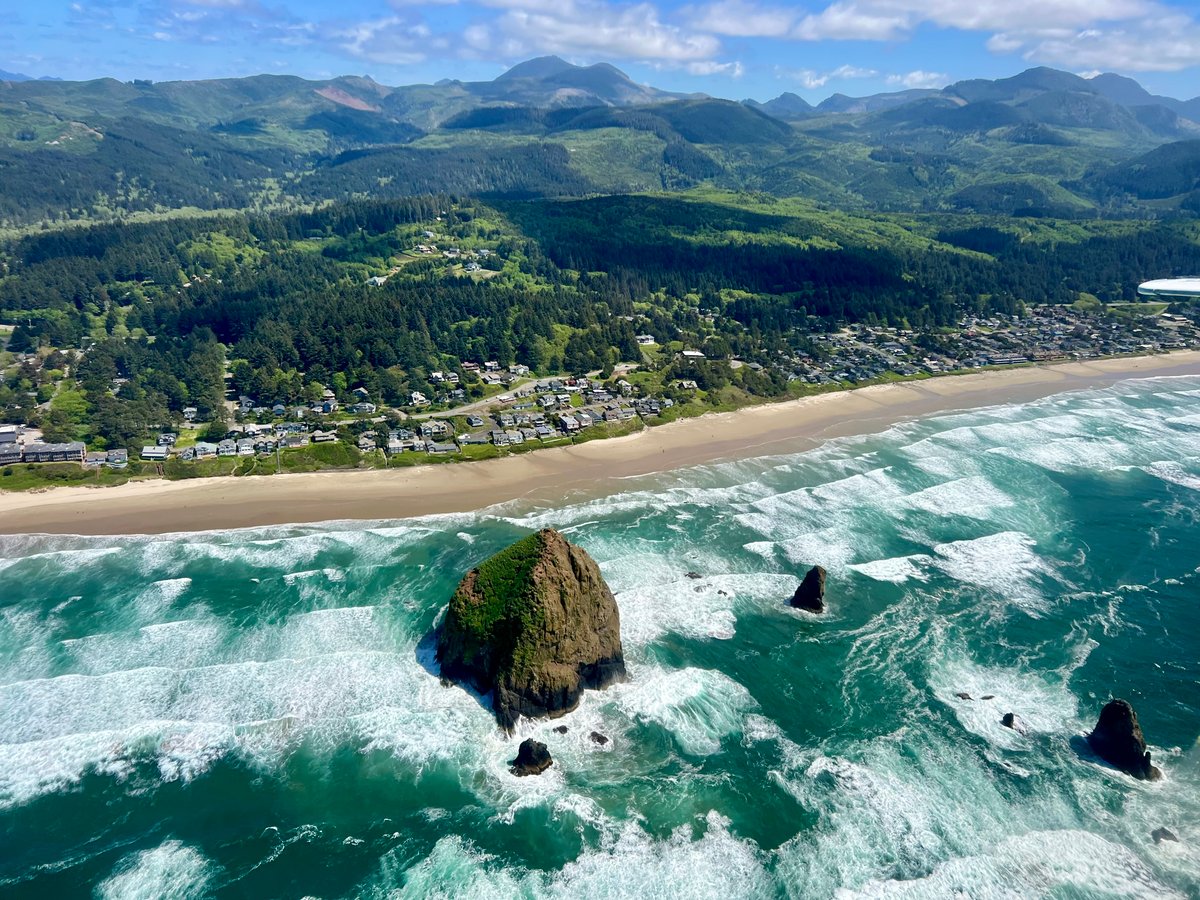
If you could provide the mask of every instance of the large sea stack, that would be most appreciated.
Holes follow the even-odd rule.
[[[554,529],[545,529],[523,539],[468,572],[454,593],[438,636],[436,655],[443,677],[469,684],[482,693],[492,692],[494,711],[501,726],[510,732],[519,717],[559,716],[575,708],[584,689],[599,689],[625,677],[617,604],[594,561],[582,548],[572,545]]]
[[[820,566],[814,566],[805,576],[789,602],[792,607],[818,613],[824,612],[825,607],[824,600],[826,575],[826,571]]]
[[[1144,780],[1155,780],[1162,776],[1160,771],[1151,764],[1151,755],[1147,750],[1143,734],[1132,706],[1125,700],[1117,699],[1111,701],[1103,708],[1096,726],[1087,739],[1093,751],[1104,760],[1133,777]]]

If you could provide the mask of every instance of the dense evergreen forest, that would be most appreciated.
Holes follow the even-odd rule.
[[[726,195],[613,197],[577,201],[483,202],[432,194],[423,198],[351,202],[288,215],[236,215],[66,229],[24,236],[7,245],[0,287],[0,320],[14,323],[9,351],[84,351],[75,373],[78,396],[44,417],[58,433],[86,423],[104,442],[121,445],[192,406],[201,418],[223,420],[226,389],[272,403],[313,400],[330,384],[342,394],[358,386],[387,405],[403,406],[413,391],[434,394],[433,371],[464,373],[462,362],[521,363],[540,373],[601,371],[621,360],[642,359],[634,335],[642,331],[704,349],[710,358],[770,359],[777,352],[813,351],[811,337],[856,321],[930,330],[954,324],[965,312],[1019,312],[1026,304],[1074,302],[1084,291],[1106,302],[1129,300],[1144,274],[1200,271],[1200,246],[1193,226],[1158,223],[1091,227],[1040,222],[1032,231],[1005,219],[965,226],[957,220],[832,215],[807,205]],[[6,417],[29,417],[38,398],[18,368],[0,389]],[[426,238],[479,257],[472,271],[438,253],[420,256],[412,249]],[[777,394],[778,383],[746,381],[751,393]]]

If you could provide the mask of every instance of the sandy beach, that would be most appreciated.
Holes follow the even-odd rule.
[[[629,436],[476,462],[387,470],[340,471],[241,478],[224,477],[185,481],[141,481],[110,488],[62,487],[34,493],[0,493],[0,534],[45,533],[88,534],[156,534],[349,519],[376,520],[471,510],[522,498],[539,505],[608,494],[628,487],[623,479],[707,463],[800,451],[834,437],[877,432],[902,421],[938,413],[1012,402],[1025,402],[1071,390],[1104,387],[1132,377],[1200,375],[1200,351],[1186,351],[1161,356],[1115,359],[987,372],[863,388],[678,421]]]

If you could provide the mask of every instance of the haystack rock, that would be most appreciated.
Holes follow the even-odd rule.
[[[1135,712],[1126,700],[1117,699],[1109,702],[1102,710],[1096,727],[1087,737],[1088,742],[1094,752],[1103,759],[1119,769],[1136,778],[1144,780],[1155,780],[1161,777],[1161,772],[1151,764],[1151,755],[1146,749],[1146,743]]]
[[[469,684],[482,693],[491,692],[494,712],[500,725],[510,732],[519,717],[556,717],[576,708],[584,689],[599,689],[626,677],[617,604],[592,557],[552,529],[545,529],[523,539],[471,570],[462,580],[452,598],[437,639],[436,655],[443,677]]]
[[[792,607],[819,613],[824,611],[825,607],[824,601],[826,572],[821,566],[814,566],[805,576],[790,601]]]
[[[553,761],[546,745],[530,738],[523,741],[519,747],[517,757],[510,762],[512,774],[519,776],[538,775],[551,766]]]

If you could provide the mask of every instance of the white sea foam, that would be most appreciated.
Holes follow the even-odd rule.
[[[122,547],[79,547],[49,550],[30,554],[18,554],[15,547],[6,547],[5,551],[14,554],[0,559],[0,572],[20,564],[24,566],[37,565],[51,566],[54,571],[73,570],[87,566],[105,557],[122,553]]]
[[[923,555],[910,556],[876,560],[868,563],[852,564],[848,568],[874,580],[901,584],[911,579],[928,580],[924,568],[930,561],[930,557]]]
[[[942,515],[957,515],[986,520],[991,518],[997,510],[1013,507],[1016,501],[984,476],[972,476],[935,485],[906,496],[898,501],[898,505]]]
[[[736,628],[736,611],[742,608],[764,611],[778,606],[779,598],[794,592],[797,583],[794,576],[770,574],[734,574],[704,575],[697,580],[681,574],[676,580],[646,584],[620,591],[618,598],[621,610],[623,640],[627,648],[641,648],[669,633],[692,638],[731,638]]]
[[[1184,426],[1190,428],[1200,428],[1200,413],[1171,417],[1164,420],[1166,424],[1177,426]]]
[[[846,527],[817,528],[819,529],[785,540],[776,542],[764,541],[747,543],[743,549],[761,556],[773,565],[784,561],[791,567],[820,564],[829,571],[837,572],[846,568],[860,555],[869,554],[872,548],[862,546],[866,541]],[[781,552],[783,559],[777,557]]]
[[[1033,615],[1045,609],[1046,601],[1037,582],[1043,577],[1051,575],[1053,570],[1034,551],[1037,542],[1027,535],[1016,532],[1001,532],[984,537],[936,545],[934,564],[952,578],[989,590],[1006,598]]]
[[[370,713],[391,708],[412,710],[415,698],[439,681],[419,665],[412,645],[371,651],[361,645],[386,641],[388,632],[368,634],[369,611],[323,611],[299,617],[294,628],[252,630],[246,638],[227,647],[209,623],[143,629],[123,646],[143,656],[175,656],[175,666],[184,661],[172,648],[194,646],[197,656],[229,654],[234,661],[183,668],[161,666],[29,680],[0,687],[0,732],[8,743],[0,744],[0,803],[21,802],[34,794],[77,781],[90,768],[123,777],[139,759],[155,761],[165,777],[191,778],[221,756],[233,751],[272,765],[301,741],[329,750],[347,741],[365,743],[378,736],[369,730]],[[80,662],[101,669],[122,657],[121,641],[100,637],[81,642]],[[482,720],[491,719],[470,697],[442,689],[438,698],[428,697],[425,709],[444,707],[455,700]],[[447,728],[438,716],[428,716],[423,730],[413,725],[414,740],[433,742],[429,730]],[[244,656],[256,643],[260,649],[296,654],[258,662]]]
[[[933,662],[929,676],[929,686],[937,700],[949,707],[965,729],[1002,748],[1028,748],[1029,742],[1022,734],[1001,724],[1004,713],[1013,712],[1031,736],[1073,733],[1078,703],[1058,673],[1049,677],[1024,670],[985,667],[957,654]],[[959,692],[968,694],[972,699],[965,700],[958,697]]]
[[[442,838],[426,858],[406,869],[397,857],[390,854],[383,859],[373,887],[384,892],[402,888],[402,896],[423,897],[445,896],[450,885],[454,896],[471,900],[511,898],[649,897],[727,900],[731,897],[766,897],[773,892],[762,858],[750,842],[737,839],[729,832],[727,819],[712,811],[704,819],[704,835],[695,839],[690,826],[679,827],[665,840],[655,840],[634,823],[627,824],[598,849],[586,851],[554,873],[505,868],[494,858],[477,850],[457,836]]]
[[[211,882],[215,874],[213,864],[195,849],[172,839],[156,848],[127,857],[119,863],[114,874],[98,886],[96,893],[103,900],[186,900],[208,896]]]
[[[1062,438],[1046,442],[1030,437],[1026,441],[1015,435],[1012,443],[989,448],[988,452],[1010,457],[1056,472],[1067,473],[1083,470],[1090,472],[1110,471],[1127,464],[1126,444],[1112,437],[1080,438]]]
[[[929,876],[912,880],[871,881],[856,890],[839,890],[836,895],[841,900],[858,897],[938,898],[957,897],[1021,898],[1059,896],[1116,896],[1138,900],[1184,900],[1184,895],[1162,884],[1151,870],[1130,850],[1085,830],[1037,831],[1004,839],[984,854],[956,858],[937,866]]]
[[[980,764],[974,750],[917,720],[893,733],[842,747],[840,751],[785,757],[778,782],[804,806],[819,814],[819,823],[811,832],[802,832],[778,849],[775,872],[793,896],[833,896],[840,888],[861,889],[893,871],[925,872],[930,862],[963,855],[1044,821],[1059,821],[1070,814],[1057,793],[1031,797],[1015,808],[990,770]]]
[[[60,648],[73,673],[83,675],[100,675],[137,669],[163,666],[189,668],[216,663],[223,659],[222,647],[228,638],[227,628],[215,619],[196,619],[149,625],[132,632],[103,633],[61,641]]]
[[[1146,466],[1144,470],[1148,473],[1164,481],[1195,490],[1200,490],[1200,476],[1189,472],[1176,462],[1160,461]]]
[[[719,752],[722,738],[740,732],[745,716],[757,704],[745,688],[720,672],[694,668],[676,670],[639,669],[634,679],[613,689],[615,703],[622,712],[633,720],[654,722],[669,731],[682,751],[690,756],[707,756]]]
[[[185,595],[192,583],[192,579],[188,576],[154,581],[139,595],[137,601],[140,614],[145,617],[155,614],[173,605]]]
[[[284,583],[290,586],[304,580],[323,578],[331,582],[340,582],[345,580],[345,573],[338,569],[326,567],[326,568],[286,573],[283,577]]]

